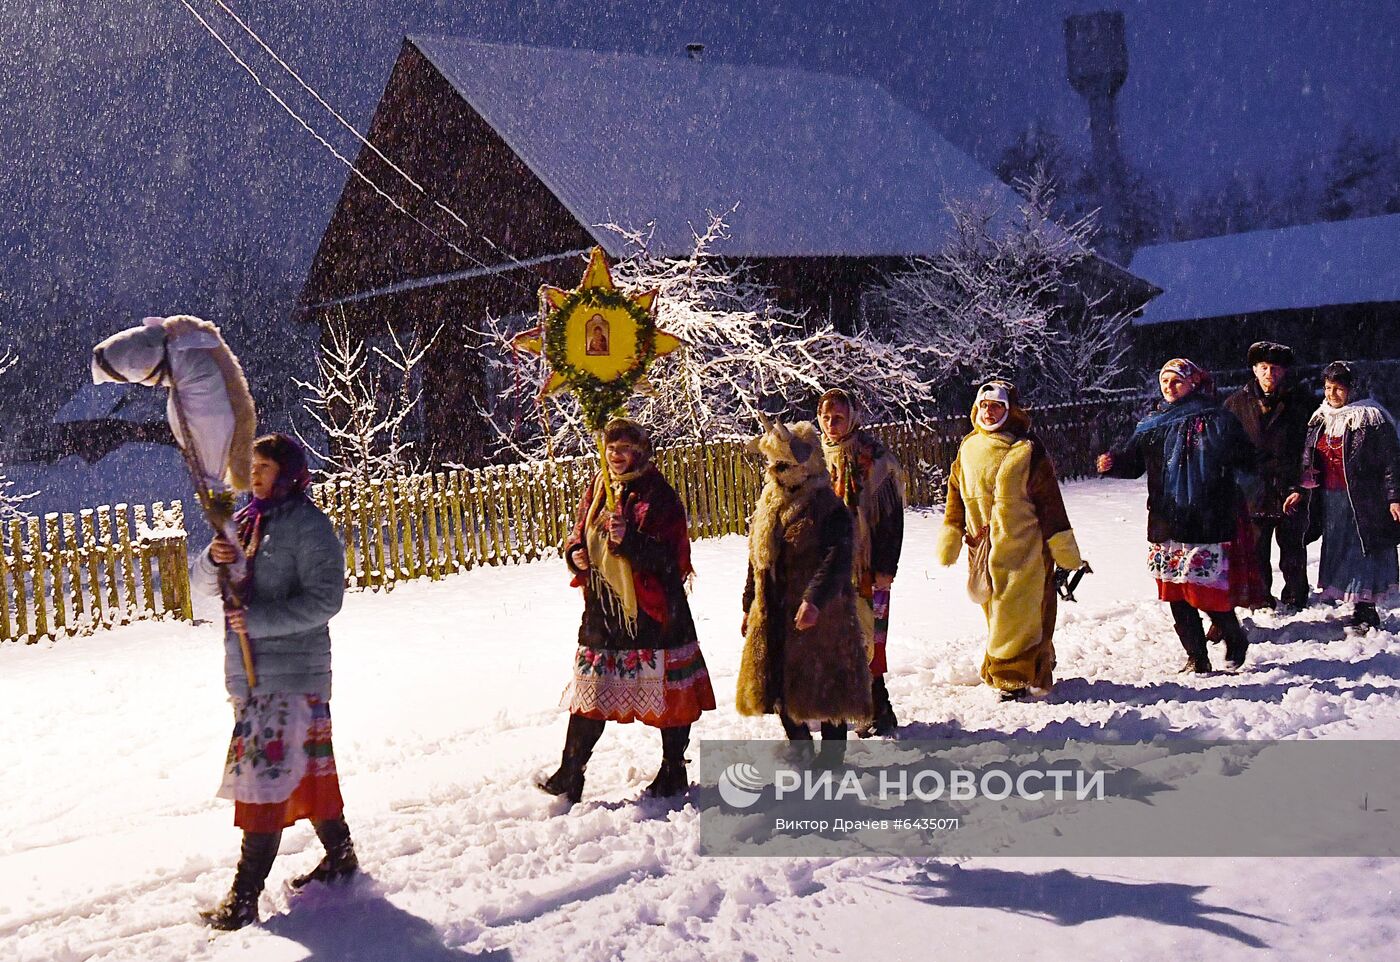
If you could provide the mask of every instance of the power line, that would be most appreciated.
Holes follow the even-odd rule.
[[[314,99],[362,144],[370,150],[428,200],[454,220],[466,231],[473,232],[473,228],[454,211],[429,193],[418,181],[386,155],[330,104],[244,20],[222,0],[215,0],[216,4],[232,19],[281,67]],[[484,234],[478,234],[480,238],[518,266],[525,266],[523,262]]]
[[[256,31],[222,0],[215,0],[216,5],[232,19],[281,67],[309,94],[358,140],[425,197],[469,232],[471,227],[455,212],[430,195],[419,182],[394,162],[364,136],[312,87],[306,82],[302,76],[270,47]]]
[[[341,114],[289,64],[244,20],[222,0],[215,0],[216,4],[232,19],[281,67],[314,99],[362,144],[370,150],[428,200],[454,220],[468,233],[474,230],[456,212],[431,195],[418,181],[386,155]],[[484,234],[479,234],[479,238],[506,257],[517,266],[525,266],[523,262]],[[476,261],[481,267],[491,269],[484,262]]]
[[[463,258],[488,271],[504,273],[511,265],[489,265],[472,255],[408,210],[339,151],[262,79],[256,70],[239,54],[209,21],[186,0],[178,0],[181,4],[257,84],[265,92],[308,133],[356,176],[396,209]],[[428,198],[425,189],[364,138],[319,95],[302,80],[254,31],[220,0],[214,1],[255,38],[261,47],[286,70],[323,106],[389,165]],[[470,229],[460,217],[430,196],[435,205],[445,211],[457,222]],[[509,278],[524,290],[531,290],[524,282]],[[516,266],[522,262],[502,251]],[[501,249],[487,238],[483,237],[493,248]]]
[[[546,255],[492,268],[473,269],[423,278],[416,278],[397,282],[367,291],[347,295],[308,306],[307,310],[318,310],[371,299],[387,295],[486,276],[499,275],[511,271],[587,254],[589,248],[580,248],[561,253]]]

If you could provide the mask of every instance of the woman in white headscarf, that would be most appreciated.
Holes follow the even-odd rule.
[[[980,675],[1006,702],[1051,688],[1055,663],[1053,636],[1057,607],[1053,568],[1078,569],[1083,561],[1065,509],[1052,462],[1020,404],[1015,386],[996,379],[979,388],[971,416],[973,431],[964,438],[949,476],[945,521],[936,541],[938,562],[953,565],[965,540],[977,559],[984,548],[991,594],[982,604],[988,622],[988,644]]]
[[[1301,485],[1284,501],[1284,510],[1292,515],[1301,508],[1308,511],[1311,530],[1321,531],[1322,545],[1318,584],[1324,599],[1351,602],[1355,608],[1347,627],[1363,632],[1381,626],[1376,604],[1395,590],[1400,579],[1395,545],[1400,535],[1400,449],[1394,420],[1383,406],[1371,399],[1353,400],[1355,381],[1351,366],[1338,360],[1324,370],[1324,402],[1311,418],[1303,456]]]

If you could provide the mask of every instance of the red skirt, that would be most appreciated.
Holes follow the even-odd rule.
[[[226,758],[224,778],[218,795],[235,800],[234,824],[247,832],[274,833],[304,818],[316,821],[335,819],[344,813],[333,750],[329,705],[312,695],[274,693],[236,702],[234,731]]]
[[[1223,612],[1237,607],[1254,608],[1268,605],[1268,599],[1257,563],[1253,529],[1248,517],[1242,511],[1237,518],[1235,538],[1231,541],[1213,544],[1194,544],[1167,542],[1149,544],[1149,565],[1157,583],[1159,599],[1166,602],[1185,601],[1197,610]]]

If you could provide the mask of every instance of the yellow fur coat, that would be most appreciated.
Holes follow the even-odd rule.
[[[1053,639],[1057,600],[1053,585],[1053,565],[1076,569],[1082,561],[1068,520],[1052,464],[1023,411],[1015,407],[1000,431],[989,431],[979,426],[964,439],[950,472],[945,520],[936,542],[937,561],[950,566],[958,559],[965,535],[974,537],[986,528],[990,537],[989,566],[993,597],[983,606],[988,625],[988,645],[981,672],[985,682],[1001,690],[1051,687],[1055,662]]]

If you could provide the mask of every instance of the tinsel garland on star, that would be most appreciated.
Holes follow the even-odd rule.
[[[653,313],[657,290],[628,294],[615,287],[603,251],[595,246],[579,288],[568,290],[547,286],[540,291],[551,309],[540,325],[516,336],[511,343],[517,350],[543,355],[550,372],[541,391],[541,398],[567,389],[577,397],[589,430],[600,431],[609,419],[625,411],[626,403],[654,360],[683,346],[682,340],[658,328]]]

